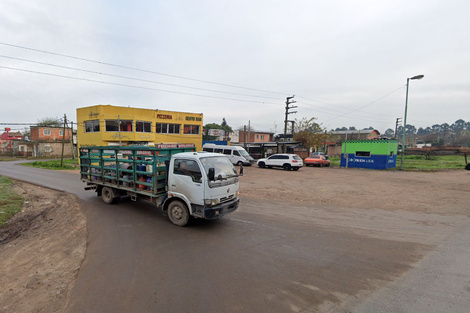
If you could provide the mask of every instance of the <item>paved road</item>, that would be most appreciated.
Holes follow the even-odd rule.
[[[201,221],[188,228],[175,227],[149,203],[125,200],[117,205],[106,205],[91,191],[85,191],[76,174],[57,172],[16,166],[11,162],[0,162],[0,175],[4,175],[76,194],[87,218],[89,235],[87,255],[78,277],[66,312],[315,312],[319,310],[325,312],[468,312],[470,283],[468,249],[469,227],[463,227],[439,247],[416,264],[414,259],[417,253],[429,248],[415,243],[378,239],[302,222],[286,220],[284,212],[289,209],[282,203],[242,199],[242,207],[236,212],[216,222]],[[259,212],[279,212],[279,214],[263,214]],[[398,251],[401,258],[396,258]]]

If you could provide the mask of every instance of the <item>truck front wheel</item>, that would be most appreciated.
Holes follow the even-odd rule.
[[[176,225],[181,227],[186,225],[188,223],[190,215],[188,210],[185,204],[178,200],[174,200],[176,201],[171,202],[168,207],[168,216],[171,222]]]

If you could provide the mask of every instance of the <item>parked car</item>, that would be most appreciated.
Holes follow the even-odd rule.
[[[259,159],[256,164],[261,168],[265,168],[266,167],[270,168],[275,167],[281,167],[286,170],[297,170],[303,166],[303,162],[301,158],[296,154],[274,154],[267,158]]]
[[[330,166],[330,160],[327,160],[324,156],[318,155],[312,155],[308,157],[304,160],[305,167],[310,165],[313,166],[317,166],[321,167],[326,166],[326,167]]]
[[[327,154],[326,154],[322,152],[313,152],[312,155],[317,155],[324,156],[327,161],[329,157]]]

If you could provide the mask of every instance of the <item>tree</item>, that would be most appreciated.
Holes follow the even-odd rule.
[[[232,128],[228,125],[225,119],[224,117],[220,125],[216,123],[210,123],[205,125],[204,128],[204,133],[207,135],[203,135],[203,140],[207,140],[208,141],[212,140],[216,140],[218,136],[209,136],[207,132],[211,129],[217,129],[224,130],[225,132],[225,136],[228,137],[230,133],[234,132],[233,131]]]
[[[392,129],[391,128],[387,129],[384,133],[384,135],[390,138],[394,137],[395,135],[395,131]]]
[[[63,126],[63,125],[62,121],[58,118],[47,117],[39,120],[38,121],[36,125],[38,126],[49,127],[59,127]]]
[[[329,135],[325,133],[325,129],[321,127],[321,125],[315,122],[316,118],[312,118],[308,119],[304,117],[300,120],[295,120],[294,134],[293,139],[296,141],[300,141],[304,147],[309,148],[307,149],[313,148],[315,149],[323,145],[324,142],[329,139]]]

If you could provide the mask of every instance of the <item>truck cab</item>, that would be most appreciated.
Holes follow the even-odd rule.
[[[227,157],[216,153],[196,152],[191,152],[187,153],[179,153],[172,156],[168,170],[168,199],[165,201],[170,204],[165,204],[170,220],[176,224],[186,222],[187,215],[193,216],[197,218],[211,219],[215,219],[233,211],[238,207],[239,181],[238,175],[235,169]],[[169,206],[174,200],[179,201],[183,201],[188,212],[184,212],[185,208]]]

